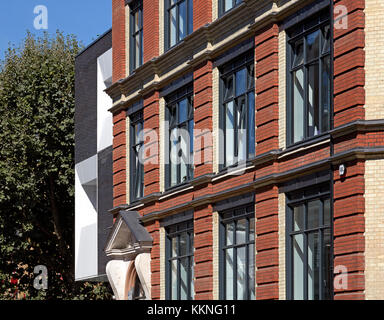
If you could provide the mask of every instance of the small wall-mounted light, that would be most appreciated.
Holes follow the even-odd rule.
[[[339,174],[340,176],[344,176],[346,172],[346,168],[344,164],[341,164],[339,167]]]

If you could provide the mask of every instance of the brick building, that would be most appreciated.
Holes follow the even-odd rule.
[[[384,287],[384,3],[377,0],[113,0],[112,49],[112,84],[104,91],[112,98],[113,132],[113,208],[100,214],[113,216],[115,222],[107,240],[105,251],[110,260],[106,272],[117,299],[384,299]]]

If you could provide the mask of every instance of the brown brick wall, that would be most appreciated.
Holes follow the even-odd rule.
[[[145,63],[155,57],[159,56],[159,1],[165,1],[163,0],[143,0],[143,37],[144,41],[143,46],[143,62]]]
[[[113,82],[115,82],[126,77],[126,43],[125,30],[126,26],[125,9],[125,0],[112,0],[112,28],[113,66]]]
[[[193,31],[197,30],[198,29],[206,24],[211,22],[212,20],[212,0],[193,0],[193,7],[194,11],[193,16]]]
[[[160,133],[159,126],[160,111],[159,92],[156,91],[144,98],[144,148],[144,196],[160,191],[160,150],[159,137]]]
[[[213,216],[212,205],[197,207],[194,211],[194,229],[195,237],[194,241],[195,253],[194,251],[195,266],[194,270],[195,276],[195,300],[213,300],[213,220]]]
[[[194,69],[194,114],[195,130],[200,130],[200,134],[195,136],[194,151],[194,162],[195,166],[194,175],[196,177],[213,172],[213,141],[211,133],[213,129],[213,121],[212,123],[213,114],[212,101],[213,101],[212,78],[213,67],[211,61],[208,61]]]
[[[279,94],[278,89],[278,70],[279,62],[278,51],[279,43],[278,39],[279,33],[279,29],[277,24],[273,24],[259,31],[255,36],[255,56],[256,68],[255,72],[256,80],[256,142],[256,154],[258,155],[274,149],[278,149],[279,145],[278,136],[279,130],[279,126],[278,122],[279,118],[278,99]]]
[[[334,0],[334,5],[345,5],[348,11],[348,29],[335,28],[334,33],[334,127],[359,119],[365,119],[364,105],[365,103],[365,92],[364,88],[365,82],[365,72],[364,68],[365,62],[365,54],[364,50],[365,42],[365,35],[364,31],[365,23],[365,17],[364,12],[365,4],[365,0]]]
[[[342,177],[339,176],[338,166],[334,172],[334,267],[341,265],[345,266],[348,271],[348,287],[345,289],[334,289],[335,293],[335,299],[359,299],[364,297],[364,248],[365,240],[364,238],[365,224],[364,214],[365,210],[365,201],[364,197],[365,189],[365,181],[364,177],[365,169],[365,165],[364,161],[355,161],[346,163],[346,175]]]
[[[126,184],[127,165],[126,152],[127,145],[126,126],[126,115],[125,111],[121,111],[113,116],[113,181],[113,201],[114,207],[127,203]]]
[[[278,219],[278,188],[274,186],[264,188],[256,191],[256,203],[255,207],[256,213],[256,264],[257,268],[256,273],[256,281],[257,285],[256,290],[256,300],[273,299],[279,299],[279,293],[278,280],[279,276],[278,269],[279,264],[278,251],[278,231],[279,226]]]

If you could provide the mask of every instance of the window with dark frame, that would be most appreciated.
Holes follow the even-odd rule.
[[[166,187],[168,188],[187,182],[193,178],[194,165],[193,167],[194,127],[193,92],[193,85],[191,84],[179,89],[165,98],[166,104],[166,119],[169,126],[168,134],[169,156],[168,164],[166,166]]]
[[[194,300],[194,239],[193,220],[189,220],[184,222],[173,225],[166,228],[166,300]]]
[[[288,256],[287,277],[287,295],[288,299],[297,300],[329,300],[333,298],[333,278],[332,253],[333,255],[332,236],[332,216],[331,211],[329,182],[321,185],[308,188],[287,193],[287,252]]]
[[[143,64],[143,0],[137,0],[130,4],[130,72],[132,72]]]
[[[254,204],[234,209],[227,210],[221,213],[220,234],[220,299],[231,300],[255,300],[255,225]]]
[[[130,116],[130,198],[132,202],[141,198],[144,196],[144,166],[143,162],[144,134],[144,129],[143,112],[139,111]]]
[[[331,65],[332,61],[330,53],[331,47],[330,12],[328,8],[313,16],[287,31],[288,51],[287,49],[288,69],[288,108],[287,113],[288,145],[294,144],[307,139],[329,131],[330,127],[331,105]]]
[[[231,61],[220,68],[220,98],[221,102],[220,115],[220,126],[223,132],[223,143],[224,151],[223,155],[224,159],[221,160],[221,169],[249,159],[255,156],[255,90],[254,67],[254,51],[252,50]]]
[[[220,15],[222,15],[226,12],[230,10],[240,4],[244,0],[219,0],[219,11]]]
[[[165,48],[166,50],[174,46],[181,41],[188,35],[193,32],[193,0],[165,0],[165,26],[166,30],[165,35]]]
[[[129,294],[133,295],[132,296],[132,300],[146,300],[146,297],[141,283],[139,278],[137,274],[136,273],[136,277],[134,286]]]

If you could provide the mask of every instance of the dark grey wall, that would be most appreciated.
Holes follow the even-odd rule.
[[[108,260],[103,249],[105,247],[108,235],[113,224],[113,219],[112,214],[108,212],[113,206],[113,178],[112,174],[113,166],[112,152],[113,148],[111,146],[98,153],[98,274],[102,275],[106,273],[105,267]]]
[[[109,31],[89,46],[76,57],[75,66],[75,162],[76,164],[96,154],[97,152],[97,58],[107,51],[112,47],[112,33]]]

